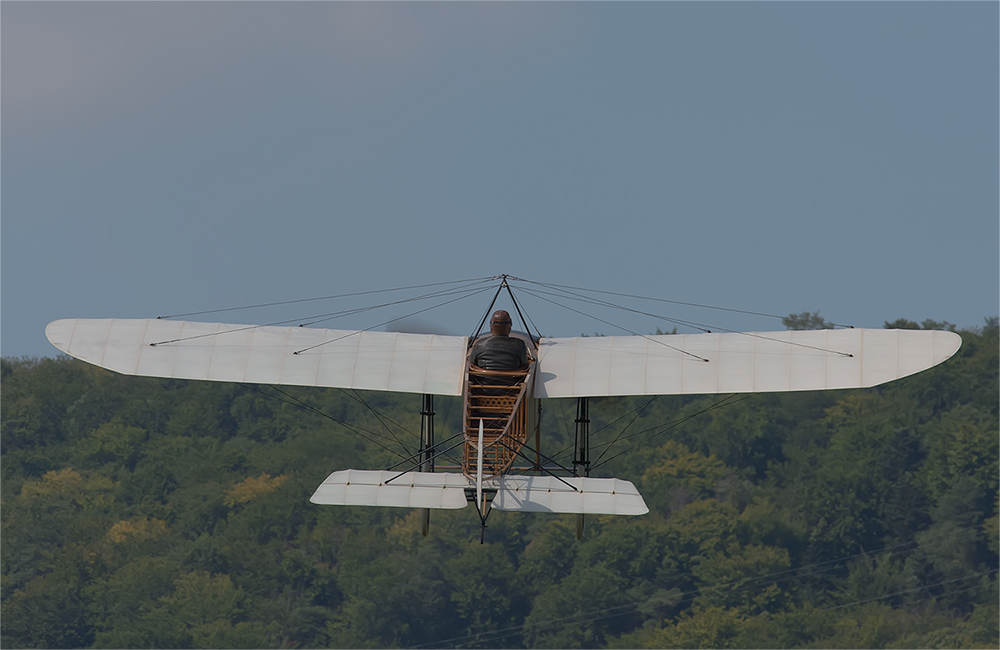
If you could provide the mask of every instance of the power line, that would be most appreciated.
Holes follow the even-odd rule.
[[[832,571],[842,564],[858,558],[901,547],[916,547],[919,543],[915,539],[882,547],[871,552],[863,552],[831,560],[809,564],[760,575],[742,578],[712,585],[706,585],[677,594],[680,598],[669,606],[674,607],[693,599],[705,591],[743,591],[763,582],[769,582],[787,574],[793,574],[788,579],[793,579]],[[581,618],[591,621],[630,613],[639,607],[648,604],[648,599],[575,613],[571,615],[538,622],[523,623],[498,630],[488,631],[412,646],[414,648],[432,647],[471,640],[484,641],[494,641],[523,632],[525,628],[550,629]],[[998,573],[998,568],[896,592],[826,608],[820,611],[832,610],[914,592],[977,577]],[[821,571],[807,570],[827,566]],[[970,525],[967,529],[979,528]]]

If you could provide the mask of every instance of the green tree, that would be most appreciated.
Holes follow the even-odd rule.
[[[791,565],[787,550],[765,546],[734,544],[722,551],[713,552],[698,560],[692,570],[698,581],[700,593],[695,600],[696,607],[703,609],[722,607],[749,617],[767,611],[776,611],[784,607],[786,598],[782,584],[787,576],[786,571]]]
[[[803,312],[796,314],[791,314],[782,318],[782,324],[789,330],[811,330],[834,329],[835,325],[827,321],[821,316],[819,311],[813,312]]]

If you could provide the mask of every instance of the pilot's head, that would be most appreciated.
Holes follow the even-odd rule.
[[[512,326],[511,318],[508,312],[504,310],[498,310],[493,313],[490,322],[490,330],[493,335],[505,336],[509,336]]]

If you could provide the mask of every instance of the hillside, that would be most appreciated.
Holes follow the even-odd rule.
[[[588,517],[584,540],[575,541],[573,516],[492,513],[483,545],[472,509],[432,512],[430,535],[422,538],[413,510],[315,507],[307,498],[328,473],[342,468],[381,468],[396,461],[419,433],[419,397],[320,389],[287,389],[119,376],[68,358],[2,360],[2,608],[0,643],[5,647],[922,647],[998,647],[998,329],[994,318],[983,330],[962,330],[963,346],[954,358],[930,371],[871,390],[819,393],[591,400],[596,459],[613,440],[596,473],[634,481],[652,510],[644,517]],[[543,416],[544,452],[554,454],[572,440],[573,402],[549,400]],[[461,401],[437,399],[438,439],[456,432]]]

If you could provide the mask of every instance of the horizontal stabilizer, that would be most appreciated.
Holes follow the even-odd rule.
[[[635,486],[629,481],[613,478],[596,478],[574,477],[557,478],[552,476],[525,476],[509,475],[495,480],[498,490],[491,506],[497,509],[506,511],[630,515],[640,515],[648,513],[648,508]]]
[[[452,473],[409,472],[349,469],[332,473],[317,489],[309,501],[322,505],[345,505],[448,509],[460,509],[466,507],[467,503],[464,489],[470,486],[470,480],[463,475]]]
[[[629,481],[612,478],[599,478],[508,475],[483,481],[483,489],[496,491],[491,507],[506,511],[630,515],[642,515],[649,511],[634,485]],[[447,509],[463,509],[468,503],[466,490],[474,489],[474,481],[458,473],[401,472],[396,471],[351,469],[333,472],[317,489],[309,501],[322,505],[344,505]]]

